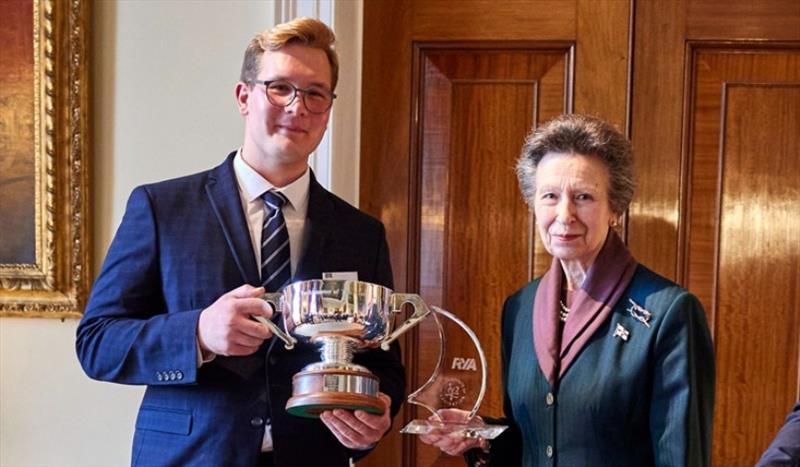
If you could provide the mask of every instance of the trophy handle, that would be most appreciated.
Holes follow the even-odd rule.
[[[406,319],[399,328],[393,331],[386,337],[382,340],[380,345],[383,350],[389,350],[389,344],[406,332],[430,314],[431,310],[420,296],[415,294],[405,294],[393,293],[390,299],[391,303],[391,311],[394,313],[399,313],[403,305],[407,303],[414,307],[414,311],[413,315]]]
[[[288,333],[288,330],[285,331],[280,329],[274,322],[262,316],[253,316],[253,318],[266,326],[272,333],[283,341],[286,349],[292,350],[297,340]],[[271,304],[276,312],[281,312],[281,303],[282,293],[266,293],[261,298]],[[284,315],[284,329],[286,329],[286,318]]]

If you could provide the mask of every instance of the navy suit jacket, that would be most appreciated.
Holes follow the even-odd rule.
[[[132,454],[132,465],[199,465],[256,466],[266,423],[271,425],[275,467],[346,466],[349,458],[366,454],[344,448],[320,421],[290,416],[284,409],[291,392],[292,376],[308,364],[320,360],[317,349],[305,343],[288,352],[276,337],[265,342],[256,354],[245,357],[222,357],[197,367],[196,330],[200,312],[225,293],[246,283],[260,286],[259,274],[233,170],[233,153],[219,167],[194,175],[139,187],[131,193],[123,220],[111,245],[77,331],[76,350],[83,369],[92,379],[147,386],[137,419]],[[325,271],[358,271],[359,279],[392,287],[392,275],[383,225],[324,189],[311,177],[304,252],[293,280],[320,278]],[[380,389],[392,398],[392,415],[396,414],[404,397],[405,378],[396,344],[391,351],[371,350],[357,354],[354,361],[371,369],[380,378]]]

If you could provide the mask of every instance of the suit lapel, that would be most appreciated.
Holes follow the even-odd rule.
[[[221,226],[228,245],[238,268],[245,282],[255,286],[260,285],[259,275],[247,224],[242,208],[237,182],[233,167],[235,152],[230,154],[224,163],[212,170],[205,188],[208,197],[217,219]]]

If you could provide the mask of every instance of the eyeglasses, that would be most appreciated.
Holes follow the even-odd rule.
[[[330,109],[336,96],[335,94],[328,90],[317,86],[313,86],[308,88],[300,88],[289,82],[284,80],[251,80],[250,83],[264,85],[268,101],[272,104],[279,107],[287,107],[294,102],[299,92],[301,93],[304,106],[310,113],[320,114],[324,113]]]

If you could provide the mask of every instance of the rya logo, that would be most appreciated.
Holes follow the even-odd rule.
[[[454,357],[452,363],[451,369],[466,371],[477,371],[477,367],[476,362],[474,358],[470,358]]]

